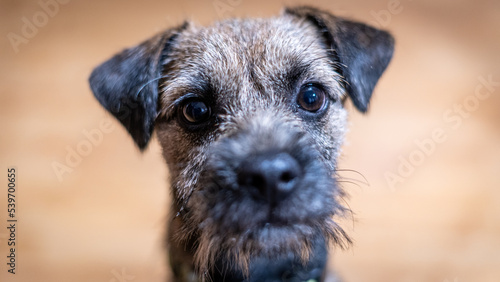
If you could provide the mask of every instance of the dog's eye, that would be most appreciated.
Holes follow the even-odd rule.
[[[311,112],[316,112],[323,108],[326,103],[326,95],[323,90],[317,87],[312,84],[307,84],[302,86],[300,90],[297,98],[297,102],[300,107],[305,110]]]
[[[190,123],[197,124],[201,123],[207,120],[210,116],[210,109],[206,104],[206,103],[200,100],[191,100],[189,101],[183,105],[182,110],[183,117],[184,117],[186,121]]]

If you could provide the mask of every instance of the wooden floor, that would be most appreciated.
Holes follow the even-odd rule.
[[[166,214],[170,195],[166,186],[167,174],[156,139],[143,155],[138,151],[124,129],[94,100],[86,82],[93,67],[124,47],[133,45],[164,28],[178,24],[188,17],[201,25],[230,16],[266,17],[276,15],[284,4],[308,4],[304,1],[192,1],[147,0],[141,1],[61,1],[50,0],[34,1],[0,0],[0,166],[1,170],[0,209],[0,281],[106,281],[164,281],[168,273],[163,247]],[[397,40],[394,59],[376,89],[370,112],[363,116],[349,106],[351,125],[341,162],[343,185],[350,195],[347,202],[355,214],[342,223],[356,243],[347,251],[336,250],[332,265],[346,281],[395,282],[500,282],[500,37],[500,1],[362,0],[322,0],[314,4],[343,16],[365,21],[390,30]],[[11,234],[7,228],[7,168],[16,167],[16,275],[7,272],[8,240]],[[97,131],[103,136],[91,143],[87,136]],[[233,3],[227,10],[220,10],[221,3]],[[78,157],[74,156],[76,149],[84,153]]]

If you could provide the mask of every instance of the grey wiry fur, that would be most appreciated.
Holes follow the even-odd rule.
[[[345,210],[337,200],[342,194],[335,177],[336,163],[346,128],[346,112],[343,106],[346,97],[351,97],[358,110],[366,111],[373,88],[392,56],[392,38],[385,32],[308,7],[288,9],[281,16],[268,19],[234,19],[222,21],[208,27],[200,27],[190,23],[170,30],[137,47],[126,50],[95,70],[91,78],[92,89],[98,98],[130,131],[138,145],[143,148],[149,138],[149,128],[154,124],[169,169],[174,200],[172,221],[169,232],[170,259],[176,281],[214,280],[237,281],[296,281],[323,278],[327,243],[347,244],[351,241],[335,221],[335,216],[342,216]],[[257,185],[248,186],[240,180],[242,172],[260,162],[274,159],[289,160],[297,167],[292,192],[281,198]],[[313,85],[327,94],[326,106],[316,112],[310,112],[299,106],[297,95],[303,85]],[[202,124],[189,124],[183,118],[183,108],[189,99],[202,100],[210,110],[210,117]],[[137,114],[137,108],[146,112],[146,119],[156,112],[156,120],[143,120]],[[117,115],[126,108],[130,115]],[[256,196],[256,191],[256,187],[264,197]]]

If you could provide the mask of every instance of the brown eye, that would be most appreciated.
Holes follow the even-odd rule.
[[[300,90],[297,98],[297,102],[300,107],[305,110],[311,112],[316,112],[324,107],[326,100],[326,96],[323,90],[311,84],[307,84],[302,86]]]
[[[194,124],[198,124],[202,123],[207,120],[210,116],[210,109],[206,104],[206,103],[200,100],[189,100],[182,108],[182,113],[185,120],[190,123]]]

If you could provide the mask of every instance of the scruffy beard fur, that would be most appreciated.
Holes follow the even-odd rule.
[[[182,244],[195,237],[194,263],[198,273],[205,273],[213,269],[217,261],[228,262],[232,265],[221,265],[226,268],[237,268],[248,276],[251,259],[257,257],[276,259],[291,253],[305,264],[310,258],[314,242],[320,235],[327,245],[333,243],[344,248],[352,241],[333,219],[342,216],[347,210],[337,202],[343,193],[336,183],[333,171],[324,165],[324,160],[299,120],[288,117],[283,117],[276,112],[268,110],[255,113],[250,118],[232,119],[226,126],[225,130],[230,132],[222,136],[208,147],[203,147],[205,158],[198,161],[197,166],[204,167],[184,208],[183,219],[184,225],[174,236]],[[238,168],[250,156],[267,153],[282,152],[289,154],[297,160],[303,171],[296,192],[274,206],[263,200],[255,197],[246,189],[238,184],[237,177]]]

